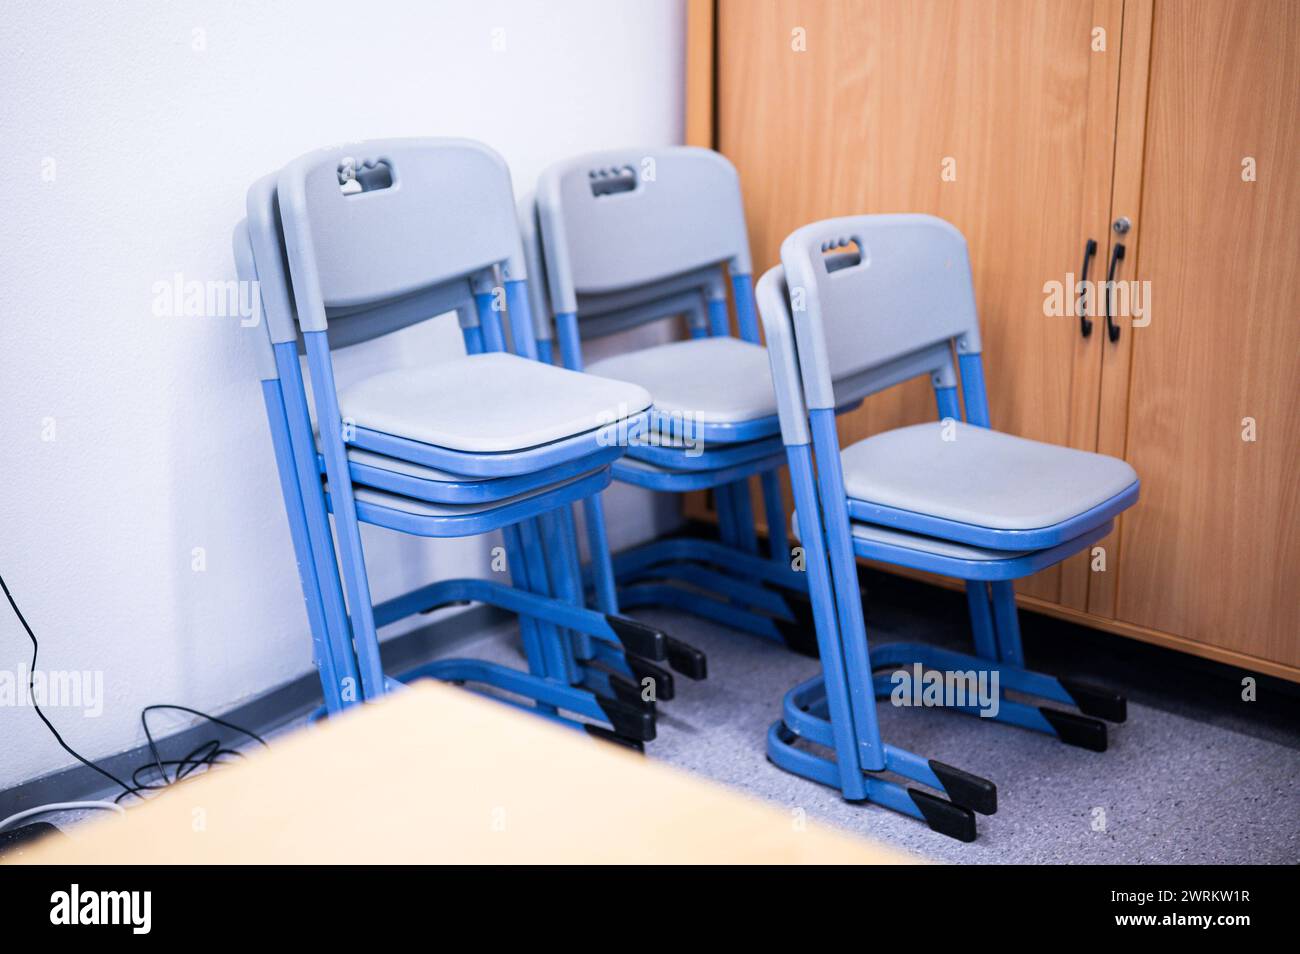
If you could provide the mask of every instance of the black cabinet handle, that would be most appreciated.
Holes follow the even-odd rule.
[[[1111,342],[1118,342],[1120,335],[1120,328],[1113,321],[1114,307],[1113,295],[1115,274],[1118,262],[1125,257],[1125,244],[1116,242],[1112,250],[1112,254],[1109,266],[1103,301],[1108,337]]]
[[[1086,242],[1083,264],[1081,269],[1080,286],[1083,290],[1079,294],[1076,304],[1076,313],[1080,321],[1080,333],[1083,338],[1089,338],[1093,328],[1093,321],[1087,315],[1086,306],[1088,273],[1091,261],[1097,251],[1097,242],[1089,237]]]

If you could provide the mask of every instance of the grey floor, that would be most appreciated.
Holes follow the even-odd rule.
[[[883,736],[892,743],[991,779],[998,785],[999,807],[996,816],[980,816],[978,841],[967,845],[934,833],[921,823],[875,806],[846,803],[832,790],[782,772],[765,760],[764,737],[786,689],[817,672],[818,663],[759,640],[676,613],[647,611],[637,615],[708,652],[710,675],[704,683],[680,680],[678,697],[660,705],[659,738],[647,746],[647,756],[681,767],[843,829],[858,832],[931,859],[954,862],[999,863],[1297,863],[1300,857],[1300,727],[1288,718],[1266,718],[1262,707],[1233,713],[1238,693],[1218,707],[1183,699],[1177,683],[1199,689],[1195,669],[1189,677],[1178,670],[1186,658],[1126,667],[1121,682],[1166,680],[1156,705],[1130,700],[1128,722],[1112,727],[1109,751],[1099,754],[1067,746],[1046,736],[945,711],[878,706]],[[952,608],[939,598],[931,607],[880,606],[870,621],[881,638],[927,638],[940,643],[952,642]],[[518,660],[513,633],[504,628],[456,651],[509,661]],[[1217,679],[1227,697],[1239,680]],[[1025,613],[1028,650],[1035,618]]]

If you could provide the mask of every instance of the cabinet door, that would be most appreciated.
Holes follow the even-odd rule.
[[[955,223],[969,241],[981,321],[993,426],[1025,437],[1094,449],[1103,334],[1082,339],[1077,318],[1045,314],[1045,285],[1080,271],[1086,238],[1107,242],[1122,2],[1046,3],[1034,0],[845,0],[841,2],[722,0],[718,18],[718,146],[738,167],[743,185],[757,273],[778,261],[780,241],[797,226],[833,215],[903,211],[932,213]],[[893,426],[934,419],[936,412],[928,381],[917,381],[875,397],[840,423],[845,443]],[[1047,571],[1018,585],[1022,592],[1082,609],[1086,601],[1086,567],[1075,563]]]
[[[1152,33],[1138,256],[1130,275],[1150,284],[1150,325],[1122,328],[1130,342],[1125,453],[1143,482],[1142,500],[1122,523],[1116,615],[1120,620],[1284,665],[1300,666],[1300,516],[1300,133],[1300,4],[1286,0],[1199,0],[1195,3],[1156,3]]]

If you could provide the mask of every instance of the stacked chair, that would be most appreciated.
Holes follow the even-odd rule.
[[[447,139],[374,140],[306,155],[253,185],[233,242],[240,280],[257,283],[264,320],[253,330],[267,418],[324,696],[323,712],[334,714],[424,676],[472,686],[542,717],[636,749],[655,736],[656,702],[673,698],[673,671],[698,680],[708,669],[702,653],[620,610],[665,604],[821,656],[822,674],[789,690],[767,737],[767,755],[780,768],[914,817],[959,840],[975,839],[975,814],[996,812],[997,788],[989,780],[883,742],[875,707],[899,667],[998,674],[997,711],[957,707],[1104,752],[1108,722],[1125,720],[1125,699],[1113,692],[1025,668],[1012,581],[1062,561],[1104,537],[1139,494],[1138,477],[1125,462],[991,430],[966,241],[949,223],[923,215],[857,216],[810,224],[786,238],[780,264],[753,287],[737,172],[716,152],[684,147],[591,154],[553,166],[541,176],[536,197],[516,208],[506,164],[481,143]],[[868,646],[856,560],[860,557],[966,580],[974,654],[910,642]],[[381,663],[378,629],[420,613],[472,601],[517,614],[526,670],[472,658],[448,658],[390,677]],[[360,524],[433,539],[501,532],[511,580],[445,579],[374,605]],[[719,540],[674,536],[610,557],[599,493],[615,479],[660,492],[712,491],[719,511]],[[466,353],[371,374],[342,389],[334,381],[334,352],[454,311]],[[841,449],[834,418],[872,394],[922,375],[932,379],[940,421],[880,433]],[[683,315],[691,337],[583,365],[583,342]],[[792,563],[777,470],[788,465],[805,572]],[[749,478],[758,477],[769,535],[766,553],[757,540]],[[581,566],[573,507],[583,506],[591,560]]]
[[[638,748],[655,734],[655,695],[642,692],[637,676],[672,680],[656,662],[666,660],[689,675],[703,675],[703,655],[640,622],[585,609],[569,507],[605,488],[626,448],[620,438],[645,426],[651,401],[644,389],[539,362],[509,172],[500,157],[480,144],[458,139],[377,140],[309,154],[254,185],[233,241],[240,279],[257,282],[266,319],[256,333],[267,414],[328,713],[381,696],[403,681],[425,676],[483,687],[503,700],[596,735]],[[377,628],[435,608],[472,600],[518,614],[528,672],[476,659],[442,659],[391,679],[381,665]],[[512,584],[474,578],[443,580],[373,606],[360,531],[362,522],[424,537],[467,536],[502,530]],[[332,352],[455,311],[468,352],[432,364],[379,372],[341,390],[335,386]],[[319,432],[313,430],[301,354],[306,358]]]
[[[654,399],[646,435],[613,465],[615,479],[657,492],[712,491],[718,507],[720,541],[686,536],[655,541],[622,553],[613,560],[614,580],[606,577],[598,560],[587,576],[598,606],[608,613],[653,604],[670,606],[810,652],[815,651],[805,574],[792,568],[777,471],[785,462],[766,352],[760,344],[743,207],[737,173],[725,157],[690,146],[587,154],[552,166],[539,178],[535,235],[547,276],[546,294],[564,367],[644,387]],[[658,320],[685,315],[690,338],[640,349],[584,365],[583,343]],[[767,553],[760,553],[748,481],[759,476],[769,535]],[[599,497],[586,498],[587,526],[603,527]],[[739,337],[730,335],[727,288],[731,288]],[[604,541],[592,539],[593,552],[604,548]]]
[[[1066,559],[1111,532],[1115,516],[1137,500],[1137,474],[1122,460],[1024,439],[990,429],[967,244],[958,229],[925,215],[877,215],[831,219],[798,229],[782,244],[781,264],[762,276],[757,293],[771,363],[796,505],[796,530],[804,547],[823,673],[786,694],[781,718],[768,731],[768,758],[788,771],[840,789],[846,799],[871,801],[924,820],[934,829],[962,840],[975,839],[975,814],[996,811],[996,788],[985,780],[882,742],[874,701],[891,693],[890,670],[917,665],[944,672],[997,671],[1000,694],[993,719],[1057,736],[1064,742],[1097,751],[1106,749],[1106,721],[1123,722],[1126,700],[1116,693],[1025,669],[1011,581]],[[856,568],[857,556],[965,580],[976,653],[953,652],[918,642],[868,646]],[[841,450],[835,426],[835,407],[922,375],[932,378],[941,421],[879,433]],[[946,799],[881,777],[885,772],[940,790]]]

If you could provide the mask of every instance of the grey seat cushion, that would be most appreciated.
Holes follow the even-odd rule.
[[[471,483],[494,479],[489,477],[458,475],[450,472],[422,466],[388,456],[367,451],[359,448],[348,447],[348,457],[350,461],[424,480],[443,482]]]
[[[404,368],[375,374],[339,392],[340,415],[360,427],[458,451],[489,453],[528,449],[600,428],[647,409],[652,401],[648,392],[638,385],[560,368],[500,352],[467,356],[428,367]]]
[[[850,498],[991,529],[1026,530],[1053,526],[1088,511],[1125,490],[1139,478],[1134,469],[1121,459],[1035,441],[959,422],[934,422],[896,429],[869,437],[841,451],[846,491]]]
[[[867,542],[891,545],[954,559],[976,561],[1010,560],[1034,551],[1016,551],[994,550],[948,541],[927,536],[884,528],[876,525],[854,522],[850,525],[853,537]]]
[[[853,538],[870,542],[885,544],[954,559],[978,561],[1007,560],[1023,556],[1032,551],[1018,551],[992,550],[863,523],[854,522],[850,525]],[[797,511],[792,518],[791,530],[795,537],[799,537]]]
[[[433,503],[366,487],[354,486],[353,490],[355,501],[386,507],[419,516],[444,517],[462,517],[495,510],[563,487],[589,476],[601,467],[592,471],[500,500],[467,504]]]
[[[731,337],[712,337],[686,340],[642,349],[594,362],[586,368],[589,373],[639,385],[652,395],[656,410],[666,414],[689,413],[702,423],[732,424],[773,416],[777,410],[767,351],[760,346]]]
[[[495,479],[490,477],[459,475],[446,471],[427,467],[355,447],[347,447],[347,458],[352,462],[398,473],[412,477],[431,481],[469,483]],[[314,427],[313,434],[316,449],[321,449],[319,429]]]

